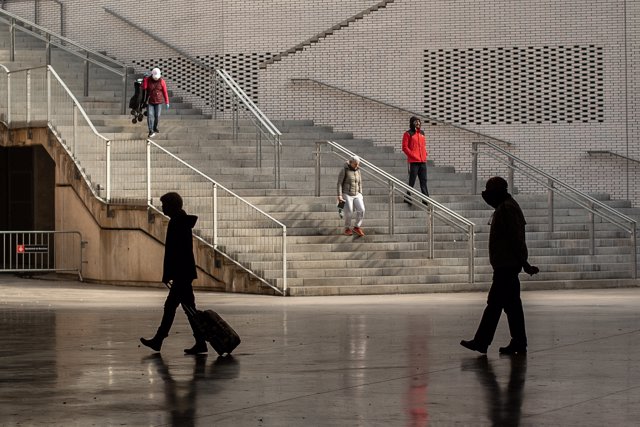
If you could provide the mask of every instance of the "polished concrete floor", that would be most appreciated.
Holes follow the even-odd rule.
[[[59,281],[33,280],[0,274],[0,426],[270,426],[510,426],[640,426],[640,289],[523,292],[530,348],[524,357],[499,356],[498,347],[509,342],[506,321],[503,317],[494,344],[484,358],[461,347],[458,341],[472,336],[484,306],[485,293],[349,297],[290,298],[204,293],[196,294],[200,308],[215,308],[240,334],[243,341],[231,358],[217,358],[214,352],[196,357],[183,355],[182,348],[192,345],[187,320],[181,312],[160,354],[139,345],[139,336],[151,337],[160,319],[165,290],[120,288]]]

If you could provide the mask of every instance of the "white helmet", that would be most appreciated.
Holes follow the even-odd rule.
[[[158,80],[161,76],[161,71],[159,68],[155,68],[151,70],[151,75],[154,80]]]

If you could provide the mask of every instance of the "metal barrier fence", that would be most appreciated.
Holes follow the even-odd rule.
[[[83,254],[83,242],[81,233],[76,231],[0,231],[0,272],[69,272],[78,274],[79,280],[83,280],[82,276]]]

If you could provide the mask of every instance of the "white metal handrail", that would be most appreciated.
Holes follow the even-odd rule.
[[[280,139],[281,133],[277,128],[259,108],[255,104],[245,92],[231,76],[224,69],[217,69],[216,74],[224,84],[224,88],[228,89],[232,94],[235,101],[240,103],[249,112],[248,117],[257,129],[256,148],[256,167],[262,167],[262,135],[266,138],[273,147],[274,155],[274,180],[275,188],[280,188],[280,161],[282,149],[282,145]],[[233,133],[234,141],[238,141],[238,108],[233,108]],[[217,91],[214,88],[214,96]]]
[[[7,102],[6,125],[11,128],[14,120],[10,113],[12,100],[16,95],[16,90],[12,90],[12,76],[23,74],[27,76],[25,85],[21,88],[21,99],[26,100],[26,117],[25,126],[30,127],[36,121],[45,121],[74,161],[95,197],[109,204],[116,198],[127,199],[127,191],[118,189],[114,195],[111,171],[116,170],[133,173],[138,170],[127,169],[127,165],[119,165],[130,159],[112,159],[113,145],[123,142],[110,140],[99,133],[77,99],[51,66],[44,66],[31,69],[11,71],[0,63],[1,76],[6,78],[0,78],[0,112],[2,112],[2,103]],[[151,171],[154,166],[150,151],[151,147],[177,162],[182,171],[195,174],[212,185],[214,194],[212,202],[214,206],[212,229],[213,237],[211,243],[196,235],[201,240],[211,246],[214,250],[230,260],[261,282],[271,287],[279,293],[286,295],[287,285],[286,226],[236,194],[232,192],[178,157],[151,141],[147,140],[146,158],[147,172],[146,184],[148,205],[152,208],[151,191]],[[280,243],[268,242],[272,247],[278,245],[276,252],[281,255],[279,270],[282,274],[273,284],[236,260],[231,252],[234,247],[233,239],[223,248],[218,242],[220,229],[217,225],[219,221],[216,215],[217,192],[224,192],[226,197],[243,206],[244,210],[270,224],[271,229],[278,229],[277,238]],[[46,72],[45,83],[38,86],[33,86],[29,77],[35,70]],[[46,111],[35,111],[36,102],[31,100],[34,96],[47,106]],[[144,142],[137,145],[138,154],[145,155]],[[102,183],[106,186],[106,196],[101,196]],[[133,145],[130,155],[135,156],[137,146]],[[155,168],[161,174],[164,168],[160,165]],[[240,216],[233,220],[243,220]],[[4,91],[8,96],[2,97]]]
[[[409,200],[418,207],[426,211],[428,216],[429,254],[429,258],[434,258],[434,218],[438,218],[453,227],[465,233],[469,241],[468,255],[469,283],[475,283],[475,253],[474,249],[475,243],[475,224],[459,214],[418,191],[386,172],[360,156],[361,160],[362,170],[384,185],[388,186],[389,191],[388,210],[388,226],[390,234],[395,234],[395,198],[398,194]],[[322,147],[328,147],[327,154],[334,154],[343,160],[347,160],[356,154],[333,141],[317,141],[316,146],[316,181],[315,188],[317,197],[321,196],[321,165]]]
[[[590,221],[590,243],[591,255],[595,254],[595,215],[627,232],[630,236],[633,254],[632,259],[632,278],[637,278],[638,265],[637,258],[637,222],[632,218],[616,210],[596,199],[555,178],[494,144],[487,142],[474,142],[472,153],[472,168],[473,192],[477,194],[478,168],[478,155],[483,154],[509,167],[509,187],[513,189],[513,172],[516,171],[547,188],[548,192],[548,223],[550,232],[554,232],[554,195],[558,194],[583,208],[589,213]],[[494,152],[483,152],[479,150],[479,145],[488,146]],[[499,155],[506,157],[506,159],[500,157]]]

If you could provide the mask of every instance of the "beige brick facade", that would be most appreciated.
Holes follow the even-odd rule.
[[[308,119],[397,147],[408,122],[408,114],[312,83],[292,83],[291,78],[313,78],[390,104],[435,116],[443,114],[453,123],[512,143],[512,153],[583,191],[611,193],[616,198],[630,198],[640,207],[640,165],[614,158],[587,156],[587,150],[609,150],[640,160],[640,2],[619,0],[491,0],[398,0],[305,49],[264,68],[257,67],[262,61],[379,2],[356,0],[289,1],[171,0],[141,1],[63,0],[65,35],[92,48],[105,51],[135,66],[164,65],[175,90],[196,104],[205,105],[199,90],[186,83],[198,69],[183,64],[178,53],[108,14],[102,7],[110,8],[182,50],[214,66],[225,66],[240,83],[253,87],[248,90],[272,119]],[[479,136],[440,125],[427,128],[431,159],[441,165],[452,165],[461,171],[470,171],[470,142],[482,140]],[[40,23],[57,31],[61,28],[57,2],[41,0],[36,13]],[[9,10],[34,20],[34,2],[6,2]],[[483,176],[506,172],[494,163],[485,161],[480,169]],[[536,189],[528,181],[518,180],[520,188]]]

